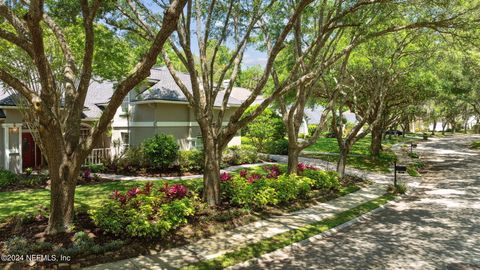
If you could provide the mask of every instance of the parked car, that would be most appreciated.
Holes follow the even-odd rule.
[[[403,131],[397,130],[390,130],[385,133],[388,135],[396,135],[400,136],[403,135]]]

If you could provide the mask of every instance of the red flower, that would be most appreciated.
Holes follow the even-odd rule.
[[[163,189],[162,190],[165,194],[167,198],[172,199],[180,199],[185,197],[188,193],[188,188],[183,185],[179,184],[174,184],[174,185],[169,187],[167,182],[165,185]]]
[[[280,174],[280,170],[278,166],[277,165],[273,165],[269,167],[264,167],[267,171],[268,173],[267,178],[273,178],[277,179]]]
[[[130,197],[134,197],[139,193],[142,191],[137,187],[135,187],[131,189],[127,192],[127,196]]]
[[[248,182],[251,183],[252,183],[260,179],[261,179],[262,176],[259,174],[253,173],[255,174],[253,174],[249,177],[247,179]]]
[[[220,176],[220,181],[222,182],[226,182],[230,181],[232,177],[229,173],[225,172],[223,172]]]
[[[150,194],[153,186],[153,183],[151,182],[147,182],[144,187],[144,189],[142,193],[148,195]]]
[[[303,163],[299,163],[297,166],[297,170],[300,172],[303,172],[306,168],[307,170],[307,165]]]
[[[242,170],[240,171],[240,175],[242,178],[246,178],[246,177],[248,173],[248,171],[246,170]]]

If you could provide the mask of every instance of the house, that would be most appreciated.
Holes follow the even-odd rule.
[[[121,154],[127,147],[141,144],[144,140],[160,133],[170,134],[176,137],[181,150],[186,150],[202,147],[201,133],[192,108],[188,104],[184,95],[175,82],[166,68],[154,68],[146,82],[138,86],[128,94],[122,105],[117,111],[111,123],[110,129],[96,146],[92,153],[87,159],[86,163],[99,163],[102,157]],[[21,108],[17,106],[17,97],[9,91],[2,89],[0,84],[0,168],[5,168],[17,172],[30,167],[34,168],[44,166],[45,161],[32,133],[23,119]],[[106,81],[92,81],[86,99],[82,119],[82,136],[88,136],[94,123],[98,120],[114,91],[114,82]],[[228,102],[228,107],[224,117],[225,121],[243,101],[252,93],[244,88],[234,87]],[[178,75],[186,86],[191,90],[190,78],[188,74],[180,73]],[[220,91],[214,105],[219,108],[223,99],[224,91]],[[229,145],[241,145],[240,133],[232,139]]]

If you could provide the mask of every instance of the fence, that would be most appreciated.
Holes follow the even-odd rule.
[[[96,148],[98,149],[93,149],[91,154],[86,159],[84,164],[102,164],[103,161],[111,158],[111,149],[109,148]]]

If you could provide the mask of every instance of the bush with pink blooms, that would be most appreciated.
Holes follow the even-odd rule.
[[[259,170],[247,171],[249,170],[241,170],[238,175],[221,175],[222,199],[233,205],[249,208],[263,208],[268,205],[275,205],[279,203],[285,203],[296,199],[300,197],[304,197],[308,192],[314,181],[305,177],[294,175],[290,175],[282,174],[279,165],[269,165],[263,167]]]
[[[136,187],[131,189],[124,193],[117,191],[112,192],[111,199],[100,208],[89,211],[90,216],[96,225],[104,231],[110,233],[123,237],[162,237],[172,230],[188,222],[188,217],[194,215],[196,207],[196,197],[188,191],[185,186],[178,184],[170,186],[166,185],[159,189],[154,187],[152,183],[148,183],[142,188]]]

